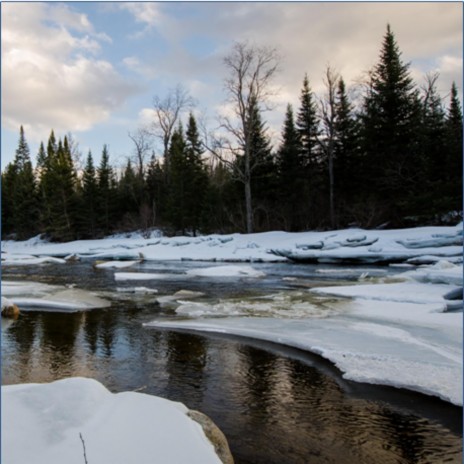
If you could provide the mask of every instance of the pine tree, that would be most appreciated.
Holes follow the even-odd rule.
[[[81,204],[80,209],[79,227],[83,238],[94,238],[98,236],[98,229],[97,225],[98,221],[98,217],[99,195],[96,171],[91,151],[89,151],[83,172],[82,177]]]
[[[172,135],[169,149],[170,171],[169,196],[169,210],[168,217],[173,227],[184,235],[188,226],[188,210],[187,197],[189,193],[187,184],[188,178],[188,165],[186,153],[186,144],[183,129],[180,123]]]
[[[303,185],[304,180],[301,175],[303,170],[302,161],[300,155],[300,135],[295,125],[292,107],[289,103],[286,112],[282,134],[282,142],[277,154],[279,173],[279,190],[280,204],[282,209],[281,213],[284,223],[285,230],[296,231],[301,227],[302,220],[301,216],[301,208]]]
[[[49,234],[51,230],[52,214],[52,207],[54,199],[54,190],[53,167],[57,153],[57,146],[54,131],[52,130],[49,137],[46,151],[42,142],[37,156],[37,171],[39,179],[39,185],[40,213],[41,230]]]
[[[21,125],[18,146],[11,168],[7,169],[5,177],[5,186],[10,192],[4,196],[9,217],[6,222],[6,227],[10,226],[18,239],[23,239],[28,238],[38,232],[38,203],[36,187],[36,182],[30,158],[30,151],[25,136],[23,127]]]
[[[160,164],[153,153],[147,168],[146,184],[148,200],[148,205],[150,206],[153,225],[162,225],[166,216],[167,196],[167,192],[166,177]]]
[[[205,207],[206,195],[208,187],[208,176],[201,157],[204,150],[199,134],[195,117],[190,113],[187,127],[185,145],[188,173],[186,193],[186,200],[188,213],[188,224],[194,235],[207,221],[205,214]]]
[[[53,239],[59,241],[68,241],[76,238],[76,223],[78,211],[76,188],[77,176],[74,167],[66,136],[63,142],[59,140],[56,153],[50,165],[49,174],[51,197],[51,213],[50,234]]]
[[[307,74],[305,74],[300,96],[300,105],[296,119],[296,125],[299,135],[301,166],[300,177],[304,178],[300,194],[301,198],[300,201],[305,211],[301,213],[302,218],[304,215],[308,220],[301,222],[300,227],[308,227],[310,224],[314,226],[318,223],[319,211],[326,208],[320,208],[321,200],[321,193],[323,192],[326,178],[321,158],[322,158],[318,140],[321,134],[319,119],[315,96],[311,88]]]
[[[385,216],[391,219],[396,215],[398,220],[409,211],[409,204],[421,182],[417,175],[418,166],[424,161],[420,158],[419,145],[420,110],[418,94],[409,72],[409,64],[402,63],[400,51],[393,33],[388,25],[382,46],[379,63],[375,66],[371,74],[370,88],[365,98],[363,120],[363,135],[366,160],[366,170],[363,175],[368,177],[372,192],[383,205]]]
[[[255,98],[249,105],[248,115],[249,137],[249,152],[250,164],[251,186],[253,205],[253,230],[259,231],[270,227],[270,223],[273,216],[273,211],[277,200],[276,196],[277,176],[277,167],[274,161],[270,140],[266,133],[266,126],[262,119],[261,112]],[[244,161],[242,156],[236,161],[242,165]]]
[[[462,205],[463,152],[463,117],[462,110],[458,95],[456,84],[453,82],[451,90],[450,102],[445,121],[446,126],[445,129],[446,138],[445,147],[446,152],[445,161],[447,175],[445,177],[448,187],[450,201],[447,207],[451,210],[462,211]]]
[[[128,159],[126,166],[118,185],[118,212],[123,221],[122,225],[125,230],[133,230],[139,228],[138,214],[140,205],[138,201],[139,188],[138,176],[133,167],[130,159]]]
[[[319,123],[317,115],[317,108],[313,92],[310,87],[308,76],[305,73],[300,98],[300,106],[296,120],[296,125],[298,129],[299,136],[301,147],[300,152],[301,150],[302,163],[306,166],[312,166],[317,163],[317,138],[320,133],[319,127]]]
[[[115,209],[116,183],[114,173],[109,161],[109,154],[107,145],[104,145],[101,158],[100,164],[97,170],[97,178],[99,197],[98,215],[99,219],[98,223],[98,227],[104,235],[108,235],[113,229],[115,221]]]
[[[337,181],[335,188],[340,209],[339,220],[345,223],[351,219],[347,210],[351,204],[355,201],[356,197],[362,195],[360,191],[360,183],[359,169],[361,161],[359,150],[359,124],[354,114],[354,109],[352,104],[349,100],[343,78],[338,79],[338,85],[335,102],[335,119],[334,123],[335,133],[334,162],[334,170]]]

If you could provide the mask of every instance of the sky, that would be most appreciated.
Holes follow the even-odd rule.
[[[323,75],[328,65],[340,73],[355,95],[369,70],[377,63],[382,42],[388,23],[395,35],[405,63],[410,63],[410,73],[419,87],[425,85],[425,73],[439,72],[438,89],[447,102],[452,82],[456,81],[461,95],[462,80],[463,8],[461,2],[310,2],[152,2],[60,2],[28,3],[2,2],[1,9],[2,169],[14,159],[19,137],[19,127],[23,125],[34,162],[40,141],[47,142],[52,128],[58,138],[70,133],[84,159],[90,149],[98,163],[104,143],[108,145],[111,163],[121,167],[134,152],[129,133],[153,123],[153,100],[155,96],[162,98],[178,84],[182,85],[197,102],[194,111],[211,128],[217,127],[217,115],[227,111],[224,81],[227,75],[223,60],[236,41],[247,41],[258,46],[275,47],[279,54],[279,71],[273,79],[273,110],[263,115],[274,144],[278,143],[287,104],[291,103],[296,110],[305,72],[315,94],[322,97],[324,93]],[[155,155],[161,155],[161,144],[155,141]]]

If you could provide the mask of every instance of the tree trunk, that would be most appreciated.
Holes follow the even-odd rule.
[[[329,190],[330,212],[330,216],[331,228],[334,229],[336,228],[335,214],[334,197],[334,178],[333,157],[333,153],[329,153]],[[332,150],[332,148],[329,149]]]
[[[246,228],[248,234],[253,233],[253,213],[252,206],[251,185],[250,178],[247,178],[244,184],[245,188],[245,195],[246,217]]]

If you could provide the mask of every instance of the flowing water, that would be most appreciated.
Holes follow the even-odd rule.
[[[274,344],[233,337],[202,335],[143,327],[143,323],[158,319],[178,317],[169,306],[154,304],[154,294],[132,294],[134,282],[115,282],[112,270],[95,270],[88,262],[56,266],[3,268],[3,280],[32,280],[50,284],[71,285],[97,292],[113,301],[111,307],[84,312],[62,313],[39,311],[23,312],[17,321],[2,321],[2,383],[47,382],[70,376],[85,376],[97,379],[113,392],[135,390],[181,402],[210,416],[226,434],[237,464],[402,463],[462,463],[462,409],[431,397],[397,389],[360,384],[344,380],[333,365],[314,355]],[[252,266],[268,274],[265,279],[217,279],[185,278],[184,270],[212,264],[211,263],[144,263],[137,270],[166,274],[166,279],[142,282],[142,286],[156,288],[160,295],[171,294],[181,289],[205,292],[212,302],[236,297],[249,298],[280,291],[290,291],[310,285],[327,285],[334,281],[358,279],[360,275],[384,276],[387,268],[346,269],[327,266],[322,273],[317,267],[285,264],[257,264]]]

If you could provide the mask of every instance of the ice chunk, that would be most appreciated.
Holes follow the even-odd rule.
[[[192,269],[187,271],[187,274],[193,276],[218,277],[262,277],[266,274],[249,266],[227,265],[229,266],[217,266],[204,268]]]

